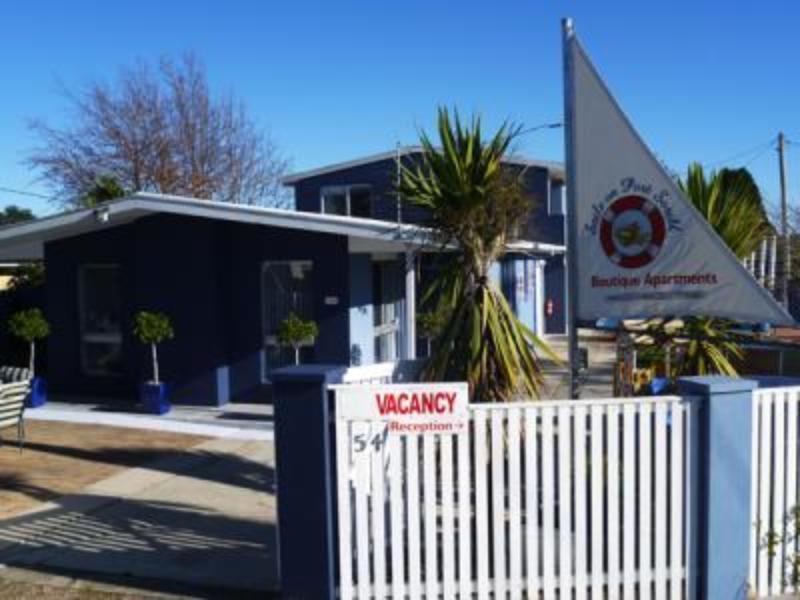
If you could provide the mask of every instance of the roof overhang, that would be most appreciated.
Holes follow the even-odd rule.
[[[170,214],[227,221],[346,236],[350,253],[402,252],[409,249],[428,250],[440,248],[431,229],[409,224],[398,224],[377,220],[219,202],[185,197],[146,193],[137,194],[92,208],[78,210],[0,228],[0,262],[19,262],[41,260],[44,255],[44,245],[49,242],[123,225],[152,214]],[[508,245],[508,252],[540,254],[559,254],[564,252],[563,246],[527,241],[518,241]]]
[[[351,168],[386,160],[395,160],[400,156],[419,154],[424,150],[421,146],[404,146],[397,149],[367,156],[352,160],[340,162],[287,175],[280,181],[287,186],[292,186],[303,180]],[[524,167],[546,169],[549,173],[550,179],[561,182],[565,181],[565,172],[563,163],[542,160],[532,159],[514,155],[510,155],[503,160],[507,163]]]
[[[401,225],[375,220],[219,202],[185,197],[146,193],[139,193],[92,208],[72,211],[23,223],[0,228],[0,261],[33,261],[43,259],[45,243],[127,224],[145,216],[161,213],[244,223],[347,236],[351,247],[356,246],[371,247],[381,251],[399,251],[411,246],[425,246],[432,235],[430,230],[412,225]]]

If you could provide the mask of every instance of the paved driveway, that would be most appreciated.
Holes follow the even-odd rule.
[[[82,572],[84,577],[114,577],[148,580],[150,589],[157,589],[159,581],[214,588],[260,591],[277,589],[277,573],[273,455],[272,442],[229,439],[215,439],[178,454],[172,454],[143,467],[126,470],[88,487],[80,492],[40,506],[36,511],[0,522],[0,563],[29,568],[43,573]]]

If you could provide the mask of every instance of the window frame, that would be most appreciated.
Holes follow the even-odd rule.
[[[267,260],[262,262],[260,274],[261,281],[260,282],[261,293],[260,304],[262,337],[264,345],[273,345],[278,346],[277,335],[268,335],[266,324],[267,326],[264,310],[264,303],[266,295],[266,281],[265,275],[268,267],[274,265],[289,265],[298,264],[308,266],[311,272],[313,278],[314,266],[314,261],[310,259],[289,259],[287,260]],[[303,342],[300,346],[310,346],[314,344],[308,342]],[[315,319],[315,315],[311,315],[311,319]],[[298,316],[305,318],[302,314]],[[313,295],[313,286],[312,288],[312,297]]]
[[[328,214],[338,216],[345,216],[359,218],[371,218],[372,196],[373,188],[372,184],[360,183],[358,184],[327,185],[320,188],[320,209],[322,214]],[[360,189],[369,191],[369,200],[370,214],[366,216],[356,215],[352,214],[351,191]],[[344,215],[327,211],[325,199],[327,194],[332,194],[334,193],[344,193],[345,197],[345,202],[346,212]]]
[[[270,350],[276,350],[280,354],[283,350],[278,342],[277,335],[268,335],[267,328],[267,321],[265,313],[266,283],[266,272],[269,267],[275,265],[285,265],[300,264],[307,265],[310,269],[312,280],[311,284],[312,296],[314,300],[314,259],[283,259],[281,260],[268,260],[262,261],[259,273],[260,280],[259,285],[260,291],[259,308],[261,323],[261,351],[260,368],[262,385],[271,383],[269,376],[270,371],[280,365],[271,365],[268,357]],[[313,347],[311,342],[301,342],[301,348]],[[316,314],[312,314],[311,318],[316,320]],[[316,313],[316,305],[313,312]],[[304,315],[299,315],[304,319]]]
[[[117,270],[118,277],[121,272],[121,265],[117,263],[85,263],[78,266],[78,286],[78,317],[79,333],[78,338],[81,373],[88,376],[100,377],[117,378],[124,376],[124,367],[117,371],[107,371],[91,368],[88,364],[86,348],[86,343],[116,344],[122,352],[124,342],[123,335],[123,318],[122,295],[120,295],[120,313],[119,333],[100,333],[87,331],[86,314],[86,285],[85,274],[90,270]]]

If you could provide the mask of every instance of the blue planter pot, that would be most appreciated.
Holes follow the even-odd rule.
[[[140,400],[144,411],[150,414],[162,415],[168,413],[171,409],[171,404],[168,399],[167,386],[163,383],[158,384],[150,383],[144,383],[140,389]]]
[[[26,402],[26,408],[37,408],[46,404],[47,398],[46,381],[41,377],[34,377],[31,381],[31,390]]]

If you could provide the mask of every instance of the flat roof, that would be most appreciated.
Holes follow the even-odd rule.
[[[355,167],[385,160],[394,159],[399,155],[404,156],[423,152],[421,146],[404,146],[397,149],[367,156],[294,173],[285,177],[281,180],[284,185],[290,186],[302,180]],[[565,181],[565,172],[563,163],[557,162],[532,159],[511,155],[505,159],[505,163],[547,169],[550,174],[550,178],[559,181]]]
[[[411,224],[399,224],[378,220],[239,204],[152,193],[137,193],[126,197],[91,208],[75,210],[22,223],[0,227],[0,261],[29,261],[43,259],[44,245],[48,242],[123,225],[149,215],[162,213],[220,220],[347,236],[351,252],[400,252],[409,247],[422,247],[433,243],[434,235],[431,229]],[[525,241],[519,248],[508,249],[532,252],[561,253],[564,247]]]
[[[229,221],[348,236],[379,245],[383,250],[424,244],[431,234],[430,230],[418,226],[368,219],[222,202],[179,196],[150,193],[138,193],[91,208],[70,211],[22,223],[0,227],[0,261],[29,261],[43,258],[44,243],[129,223],[148,215],[162,213]]]

